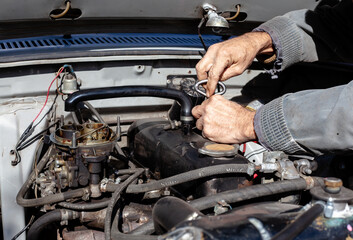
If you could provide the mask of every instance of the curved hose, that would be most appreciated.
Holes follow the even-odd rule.
[[[278,194],[287,192],[298,191],[309,189],[315,186],[323,186],[323,179],[319,177],[312,177],[313,182],[310,182],[305,179],[301,178],[297,179],[274,182],[270,183],[255,185],[234,190],[222,192],[217,194],[204,197],[191,201],[190,204],[194,207],[199,210],[205,210],[214,207],[219,201],[223,200],[228,203],[234,203],[256,198]]]
[[[98,112],[89,102],[85,101],[83,102],[85,106],[86,105],[89,110],[96,116],[100,123],[105,123],[104,119],[102,117]]]
[[[237,4],[236,6],[237,10],[236,14],[233,16],[228,18],[224,18],[228,21],[233,20],[237,18],[240,13],[240,4]]]
[[[149,191],[162,189],[166,187],[170,187],[176,185],[190,181],[195,180],[206,177],[211,176],[222,174],[243,173],[247,173],[249,164],[224,164],[222,165],[218,165],[206,167],[190,171],[176,175],[163,179],[149,183],[136,185],[129,185],[126,191],[128,193],[140,193]]]
[[[98,112],[89,102],[85,101],[83,103],[91,112],[92,113],[95,115],[100,123],[106,123],[102,117]],[[77,116],[77,112],[76,111],[72,111],[74,112],[71,112],[72,118],[74,122],[76,125],[80,125],[81,124]]]
[[[49,159],[49,156],[52,149],[52,147],[50,147],[39,163],[36,169],[33,170],[28,178],[19,191],[17,195],[16,200],[18,204],[24,207],[32,207],[41,206],[46,204],[50,204],[67,200],[67,199],[81,197],[85,195],[89,190],[85,188],[78,189],[66,192],[49,195],[45,197],[32,199],[25,199],[24,197],[25,195],[32,186],[33,183],[36,179],[36,171],[41,172],[45,166]]]
[[[76,116],[76,112],[71,112],[71,115],[73,120],[76,125],[80,125],[81,124],[79,120],[78,119],[77,114]]]
[[[49,16],[52,18],[57,19],[62,17],[66,15],[66,14],[69,10],[71,6],[71,2],[70,1],[66,1],[66,7],[63,12],[60,12],[62,13],[56,15],[52,14]]]
[[[65,220],[72,220],[76,219],[80,217],[80,213],[72,211],[64,210],[54,210],[50,212],[49,212],[42,216],[36,221],[33,224],[29,230],[27,236],[27,240],[36,240],[41,239],[40,234],[45,227],[55,222],[59,222]]]
[[[69,199],[74,198],[78,198],[83,196],[89,192],[89,188],[79,188],[81,189],[76,189],[74,190],[61,193],[58,193],[50,195],[40,198],[28,199],[24,199],[22,195],[21,197],[16,199],[18,204],[24,207],[33,207],[60,202]]]
[[[321,204],[316,204],[313,206],[308,210],[303,213],[290,224],[288,225],[273,237],[271,240],[290,240],[294,239],[304,230],[320,215],[321,215],[324,210],[324,206]]]
[[[119,186],[113,194],[110,201],[109,206],[108,204],[105,220],[104,227],[105,239],[107,240],[111,240],[111,225],[112,215],[115,205],[120,197],[121,192],[130,184],[135,180],[146,170],[141,168],[135,168],[135,173],[122,183]]]
[[[111,200],[108,200],[104,201],[95,203],[73,204],[75,203],[65,202],[58,202],[60,203],[56,204],[64,208],[81,211],[90,210],[102,209],[108,206],[108,205],[110,201]]]
[[[186,202],[178,198],[174,197],[165,197],[158,200],[156,204],[154,205],[152,213],[154,225],[157,232],[157,234],[159,229],[162,234],[164,231],[168,231],[180,223],[191,220],[195,220],[204,216],[200,211],[196,209]]]
[[[148,222],[136,228],[130,232],[128,233],[131,235],[149,235],[155,232],[154,225],[153,221],[148,221]],[[112,230],[112,236],[113,234],[113,228]],[[114,223],[113,224],[114,226]]]
[[[177,101],[181,104],[181,121],[185,124],[190,124],[194,121],[191,113],[192,107],[192,102],[187,94],[178,90],[159,87],[151,86],[125,86],[121,87],[114,87],[100,88],[84,90],[79,91],[72,94],[66,99],[65,104],[65,111],[75,111],[77,104],[83,101],[102,99],[124,97],[151,96],[163,98],[173,99]]]

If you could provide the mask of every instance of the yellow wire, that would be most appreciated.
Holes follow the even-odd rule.
[[[52,14],[51,13],[50,17],[55,19],[60,18],[66,15],[66,14],[69,10],[71,5],[70,1],[67,1],[66,3],[66,7],[63,12],[60,12],[62,13],[56,15]]]
[[[224,18],[228,21],[233,20],[238,17],[238,16],[240,13],[240,4],[237,4],[236,7],[237,7],[237,11],[235,15],[231,17],[227,18]]]

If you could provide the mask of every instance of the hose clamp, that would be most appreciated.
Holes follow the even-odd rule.
[[[195,85],[195,88],[196,92],[197,92],[202,95],[206,97],[207,97],[206,94],[205,90],[202,85],[207,83],[208,81],[208,79],[204,79],[206,80],[202,80],[198,81]],[[226,91],[226,87],[224,83],[219,81],[217,84],[219,87],[219,91],[216,91],[215,94],[220,95],[226,94],[225,93]]]

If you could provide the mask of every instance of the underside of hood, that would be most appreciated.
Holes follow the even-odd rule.
[[[202,0],[195,0],[191,1],[187,0],[152,0],[148,1],[144,0],[118,0],[71,0],[71,6],[72,10],[78,10],[82,13],[77,17],[82,19],[97,18],[101,18],[105,19],[112,18],[144,18],[160,19],[164,18],[171,19],[190,19],[201,18],[203,14],[202,4],[207,3],[214,5],[219,12],[228,11],[234,11],[237,4],[241,4],[241,10],[247,13],[247,21],[265,21],[277,15],[293,10],[304,8],[313,8],[318,2],[314,0],[298,0],[294,1],[286,0],[240,0],[234,1],[226,0],[218,1],[212,0],[208,1]],[[54,10],[66,8],[66,0],[34,0],[30,1],[26,0],[3,0],[0,9],[0,21],[35,20],[51,20],[50,15]]]

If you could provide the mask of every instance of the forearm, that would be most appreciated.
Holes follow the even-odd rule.
[[[276,55],[276,59],[273,64],[272,72],[279,72],[293,64],[298,62],[329,61],[353,62],[353,48],[352,44],[353,38],[353,5],[351,0],[343,0],[334,7],[321,6],[313,11],[307,10],[299,10],[288,13],[282,16],[276,17],[261,25],[253,31],[267,32],[271,37]]]
[[[260,142],[266,147],[271,150],[280,150],[291,154],[296,153],[312,153],[318,155],[325,153],[337,153],[342,151],[353,150],[353,111],[351,110],[353,105],[353,81],[348,84],[328,89],[304,91],[286,95],[271,102],[265,105],[256,112],[254,123],[255,127],[255,131]]]
[[[271,38],[276,58],[273,64],[273,71],[275,72],[280,71],[290,66],[295,63],[304,61],[309,62],[318,61],[317,51],[313,40],[310,34],[302,29],[298,23],[301,19],[305,19],[305,15],[308,10],[301,10],[299,11],[292,12],[282,16],[276,17],[254,29],[254,31],[266,32]],[[306,27],[310,29],[310,25]]]

